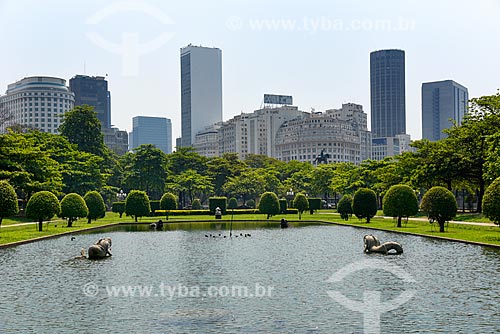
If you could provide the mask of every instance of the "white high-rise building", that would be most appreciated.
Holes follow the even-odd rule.
[[[63,120],[61,116],[66,112],[74,108],[75,96],[66,85],[66,80],[54,77],[34,76],[36,77],[28,77],[9,85],[5,95],[0,97],[0,107],[4,108],[12,114],[12,119],[0,129],[4,133],[7,126],[15,124],[38,129],[43,132],[54,133],[58,133],[58,129]]]
[[[222,54],[220,49],[189,45],[180,49],[181,78],[181,146],[186,147],[194,144],[195,136],[198,132],[203,131],[206,127],[223,121],[222,108]]]

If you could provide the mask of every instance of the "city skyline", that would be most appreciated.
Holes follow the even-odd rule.
[[[113,95],[112,125],[131,131],[131,118],[140,114],[172,118],[174,141],[180,134],[180,68],[178,58],[179,48],[190,43],[219,48],[224,52],[223,77],[223,121],[235,115],[259,109],[264,93],[291,94],[301,110],[326,110],[346,102],[361,104],[370,118],[369,53],[376,50],[397,48],[406,52],[406,126],[413,139],[421,139],[421,86],[423,82],[439,81],[451,79],[468,87],[470,97],[494,94],[499,86],[500,69],[495,64],[500,47],[490,42],[500,31],[500,25],[495,19],[500,7],[495,1],[464,2],[460,4],[461,11],[448,12],[458,2],[444,1],[433,4],[433,10],[429,12],[425,2],[409,1],[403,4],[386,1],[355,6],[345,1],[324,4],[318,1],[304,4],[277,2],[263,6],[266,2],[234,3],[226,1],[216,5],[193,1],[184,3],[166,4],[159,1],[140,2],[163,13],[171,19],[151,17],[151,11],[124,11],[123,2],[76,1],[70,6],[61,1],[52,1],[50,6],[33,1],[0,1],[0,25],[6,33],[0,39],[10,50],[0,55],[2,70],[0,85],[4,91],[8,84],[24,77],[48,75],[68,79],[78,73],[91,76],[108,74],[109,88]],[[137,68],[131,66],[124,71],[121,57],[98,45],[89,36],[94,33],[118,45],[128,31],[137,31],[140,43],[144,44],[164,32],[171,33],[170,39],[165,38],[138,59]],[[376,24],[385,19],[390,26],[381,27]],[[110,4],[117,4],[109,12],[102,11]],[[37,26],[36,35],[32,31],[32,26]],[[56,15],[58,20],[48,20]]]

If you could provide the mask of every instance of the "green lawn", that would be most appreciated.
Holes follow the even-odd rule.
[[[328,209],[312,215],[308,213],[302,214],[302,221],[322,221],[365,228],[385,230],[406,233],[411,233],[429,236],[436,236],[491,244],[500,245],[500,228],[495,226],[476,226],[450,223],[445,233],[440,233],[437,225],[433,226],[426,221],[409,220],[402,228],[397,228],[394,219],[375,218],[368,224],[353,217],[348,221],[341,220],[339,215]],[[4,225],[0,230],[0,245],[7,243],[63,233],[79,231],[98,226],[103,226],[118,223],[133,223],[133,219],[125,216],[121,219],[117,213],[108,212],[105,218],[87,224],[86,219],[81,219],[75,222],[73,228],[67,228],[65,221],[59,220],[44,224],[43,232],[38,232],[37,224],[21,226],[7,226],[15,223],[26,222],[26,220],[6,219]],[[168,222],[203,221],[215,221],[214,216],[175,216],[170,218]],[[234,215],[234,220],[257,221],[266,221],[266,215],[261,214]],[[465,221],[489,222],[485,218],[476,214],[459,215],[456,220]],[[282,218],[292,221],[298,221],[298,215],[276,215],[270,219],[277,222]],[[165,217],[146,217],[138,220],[141,222],[153,222],[161,219],[166,222]],[[231,221],[231,215],[222,216],[222,221]]]

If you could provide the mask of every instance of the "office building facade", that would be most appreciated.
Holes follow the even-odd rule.
[[[371,131],[374,138],[385,137],[393,137],[397,135],[406,133],[405,106],[405,53],[401,50],[381,50],[370,53],[370,81],[371,103]]]
[[[445,81],[430,82],[422,84],[422,138],[432,141],[436,141],[446,137],[442,130],[452,127],[454,121],[458,124],[460,124],[467,110],[468,98],[468,89],[452,80],[443,80]]]
[[[130,148],[134,149],[143,144],[152,144],[163,151],[164,153],[168,154],[172,152],[172,129],[171,120],[167,118],[157,117],[137,116],[133,118],[133,129],[130,138],[131,143]]]
[[[193,145],[197,133],[204,130],[208,126],[222,122],[222,54],[220,49],[216,48],[209,48],[198,46],[189,45],[180,49],[181,77],[181,146],[185,147]]]
[[[66,85],[66,80],[54,77],[35,76],[33,77],[28,77],[8,85],[6,94],[0,97],[0,101],[1,107],[11,113],[12,117],[10,121],[3,125],[1,131],[4,132],[8,126],[15,124],[30,128],[35,128],[43,132],[54,133],[58,133],[58,129],[63,120],[61,116],[74,107],[75,98],[73,94]]]
[[[97,118],[100,120],[102,128],[111,128],[111,100],[110,93],[108,89],[108,83],[105,78],[100,76],[92,77],[84,75],[77,75],[70,79],[69,82],[70,89],[75,95],[75,106],[78,106],[86,104],[94,107],[94,110],[97,114]]]

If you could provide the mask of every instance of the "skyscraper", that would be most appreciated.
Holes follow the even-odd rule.
[[[171,120],[167,118],[157,117],[137,116],[133,118],[133,129],[130,137],[131,149],[133,149],[143,144],[152,144],[163,151],[164,153],[168,154],[172,152],[172,131]]]
[[[208,126],[222,121],[222,57],[221,50],[217,48],[209,48],[189,45],[180,49],[181,77],[181,146],[191,146],[194,142],[196,133],[203,130]]]
[[[384,137],[393,137],[397,135],[406,133],[405,116],[405,54],[403,50],[383,50],[375,51],[370,54],[370,71],[371,105],[371,130],[373,134],[373,138]]]
[[[430,82],[422,84],[422,138],[427,139],[432,141],[436,141],[446,137],[442,130],[449,128],[453,125],[452,120],[460,124],[466,111],[468,100],[468,92],[467,88],[451,80],[443,80],[445,81]]]
[[[61,116],[67,111],[73,108],[75,99],[74,94],[70,91],[66,85],[66,80],[60,78],[50,77],[35,76],[25,78],[9,85],[5,95],[0,97],[0,107],[4,108],[12,114],[12,119],[0,129],[1,133],[5,131],[6,127],[17,124],[19,125],[38,129],[43,132],[54,133],[58,133],[58,129],[62,121]]]
[[[75,95],[75,106],[86,104],[94,107],[94,111],[97,113],[97,117],[101,122],[102,128],[111,128],[110,93],[108,90],[108,83],[104,77],[96,76],[98,77],[92,77],[84,75],[77,75],[69,80],[70,89]]]

